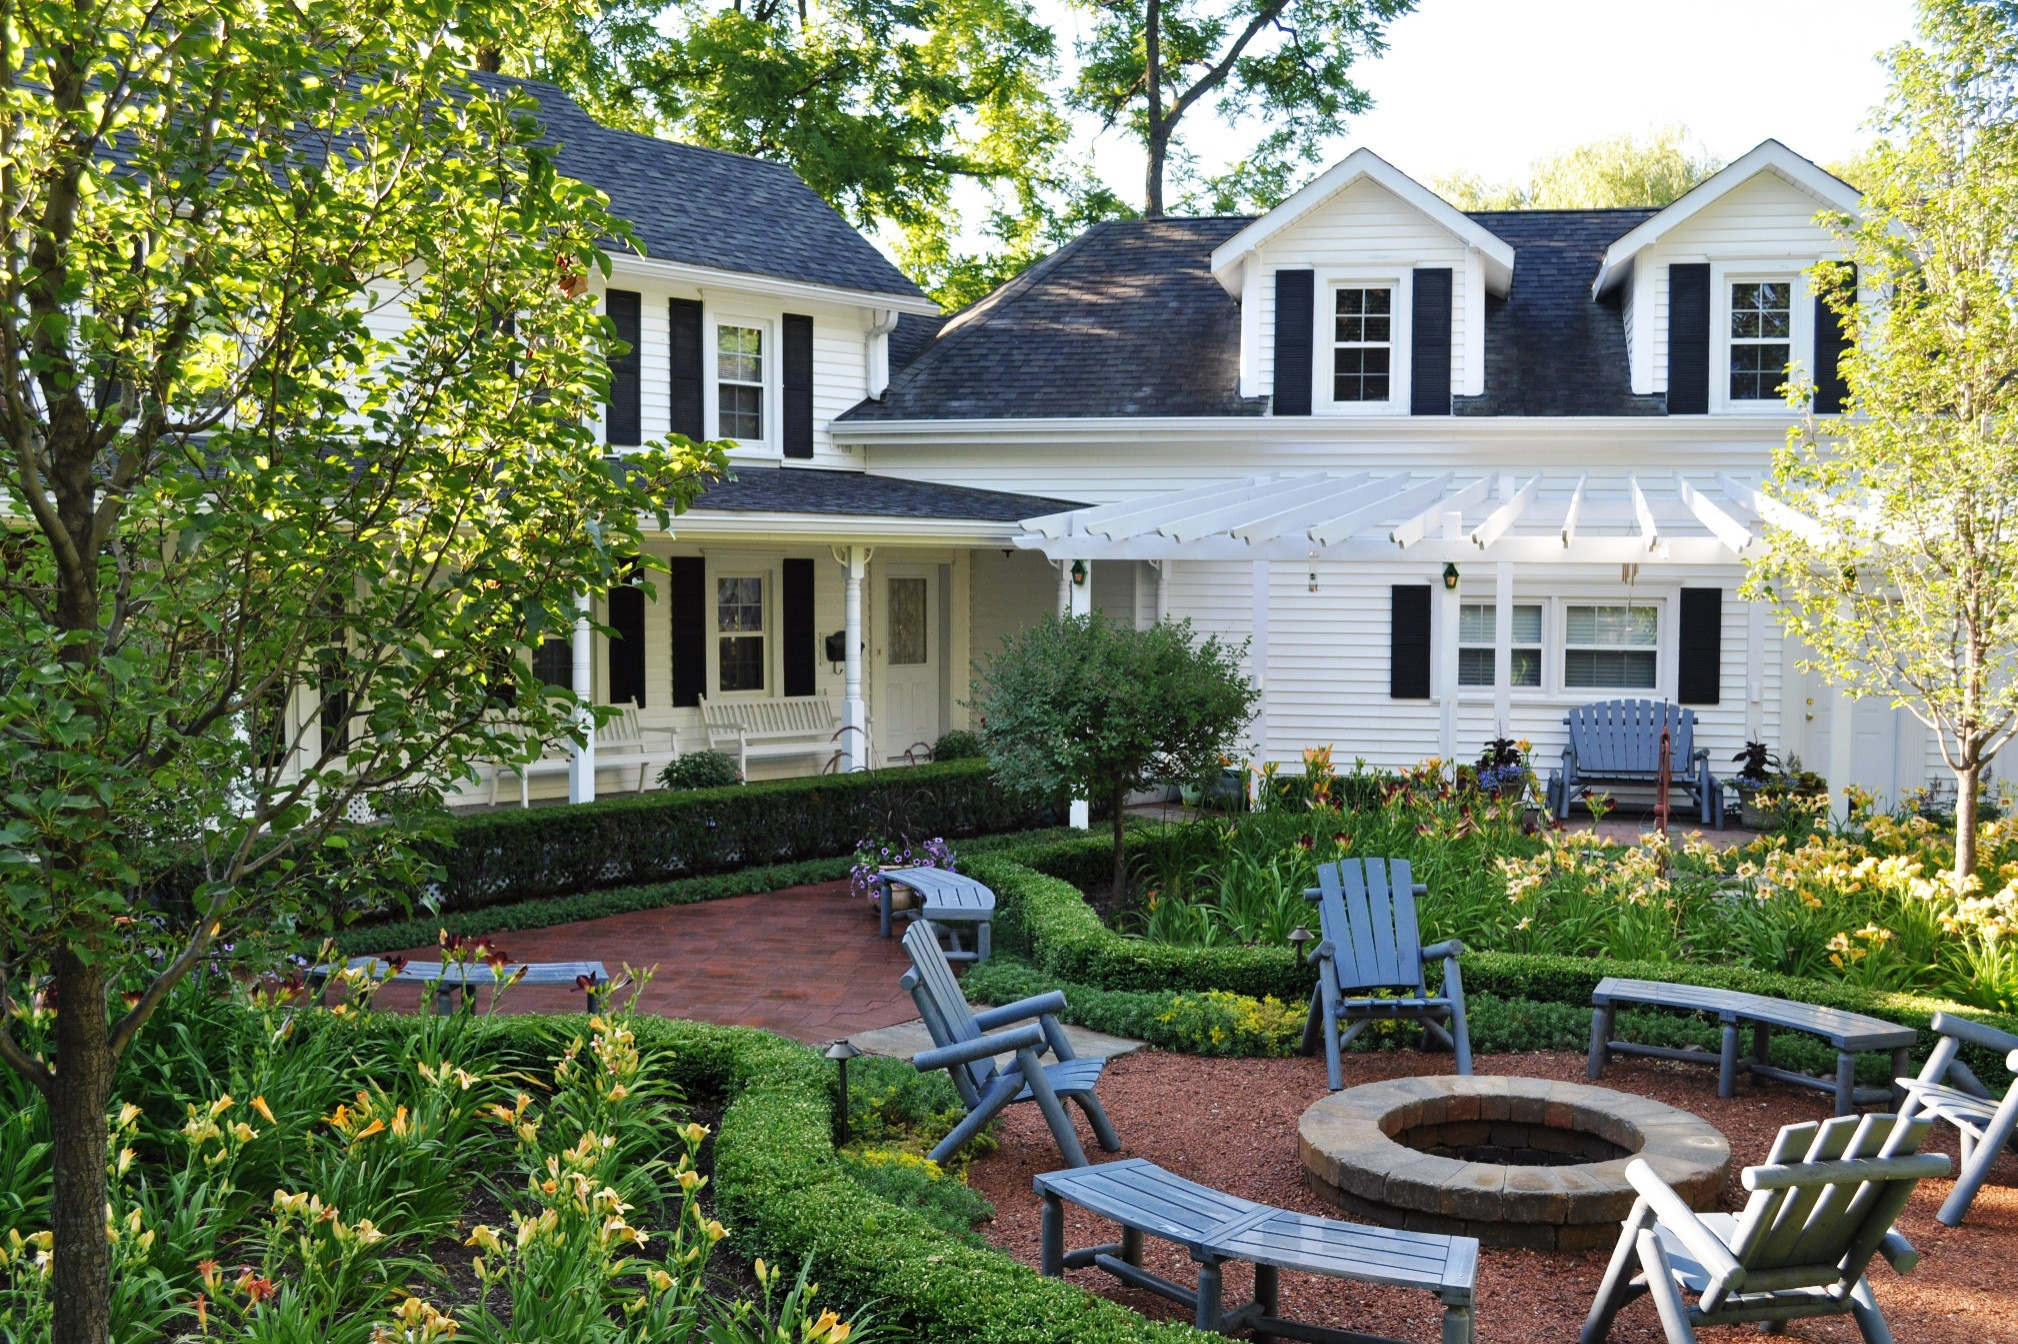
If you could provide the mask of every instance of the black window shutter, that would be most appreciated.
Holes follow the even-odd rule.
[[[783,314],[782,367],[782,419],[783,453],[787,458],[810,459],[813,455],[813,320],[809,315]]]
[[[698,300],[675,299],[669,300],[670,338],[670,429],[698,442],[706,437],[703,391],[704,340],[703,336],[702,305]]]
[[[1451,383],[1452,271],[1445,267],[1414,270],[1411,322],[1411,415],[1449,415],[1451,411]]]
[[[611,359],[609,397],[606,421],[606,441],[611,445],[634,446],[642,443],[641,401],[641,295],[634,291],[612,289],[606,293],[606,311],[618,338],[628,346],[626,352]]]
[[[1314,298],[1314,272],[1310,270],[1278,270],[1275,274],[1275,312],[1273,414],[1308,416],[1312,413]]]
[[[1815,300],[1815,389],[1814,410],[1818,413],[1836,414],[1842,412],[1848,391],[1839,367],[1840,357],[1849,344],[1850,336],[1838,314],[1819,295]],[[1853,288],[1856,282],[1855,263],[1840,263],[1848,272],[1849,282]]]
[[[1710,299],[1709,264],[1672,264],[1669,269],[1667,413],[1671,414],[1706,414],[1709,406]]]
[[[1721,590],[1714,588],[1684,588],[1680,590],[1677,698],[1681,704],[1716,705],[1720,703],[1721,663]]]
[[[706,621],[705,560],[700,557],[676,557],[671,560],[667,586],[670,606],[673,703],[675,707],[697,707],[706,689]]]
[[[610,589],[607,601],[608,624],[616,632],[608,644],[608,685],[609,703],[617,705],[632,701],[641,709],[646,706],[645,599],[642,589],[627,584]]]
[[[1431,673],[1431,587],[1427,585],[1394,585],[1391,589],[1391,699],[1426,699],[1430,697]]]
[[[816,648],[814,590],[815,576],[813,559],[788,559],[783,560],[780,610],[782,622],[783,694],[788,697],[811,696],[816,692]]]

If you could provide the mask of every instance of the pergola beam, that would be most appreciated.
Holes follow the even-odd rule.
[[[1524,515],[1536,496],[1542,478],[1538,472],[1521,486],[1510,500],[1504,503],[1470,533],[1471,540],[1481,549],[1488,548],[1497,541]]]
[[[1316,496],[1355,489],[1369,480],[1367,473],[1359,472],[1340,478],[1320,476],[1289,478],[1252,492],[1246,498],[1230,502],[1220,501],[1219,506],[1167,520],[1153,529],[1160,534],[1178,541],[1187,541],[1219,532],[1233,532],[1239,525],[1282,513],[1282,500],[1288,499],[1300,505]]]
[[[1753,540],[1752,532],[1714,502],[1697,490],[1677,471],[1674,478],[1678,493],[1683,503],[1705,527],[1735,553],[1742,554]]]
[[[1629,473],[1627,479],[1630,496],[1644,551],[1651,553],[1660,546],[1659,528],[1635,474]]]
[[[1390,540],[1400,547],[1406,549],[1422,540],[1432,523],[1440,522],[1445,514],[1462,511],[1480,502],[1487,497],[1497,482],[1498,472],[1488,472],[1470,485],[1445,499],[1439,499],[1428,508],[1403,522],[1390,532]]]
[[[1341,488],[1323,491],[1267,515],[1249,519],[1229,529],[1230,535],[1251,545],[1271,541],[1286,532],[1307,529],[1311,524],[1338,516],[1341,508],[1352,510],[1378,505],[1399,493],[1407,484],[1409,477],[1404,472],[1374,481],[1364,472],[1352,478],[1340,478]]]
[[[1821,537],[1822,529],[1815,520],[1768,497],[1749,484],[1720,472],[1717,476],[1720,489],[1727,499],[1749,510],[1767,523],[1812,541]]]
[[[1584,501],[1589,474],[1580,475],[1567,507],[1560,533],[1562,546],[1566,550],[1570,548],[1574,541]]]
[[[1135,519],[1136,515],[1149,516],[1166,515],[1172,507],[1196,501],[1224,500],[1229,490],[1262,485],[1275,480],[1274,475],[1260,475],[1233,485],[1223,481],[1183,491],[1159,493],[1145,499],[1140,497],[1104,505],[1073,509],[1024,520],[1019,524],[1028,531],[1054,538],[1072,535],[1073,531],[1111,536],[1108,525]]]
[[[1429,480],[1312,525],[1307,530],[1308,540],[1322,546],[1343,542],[1362,529],[1379,524],[1397,513],[1420,508],[1440,497],[1452,478],[1452,473],[1445,472]]]

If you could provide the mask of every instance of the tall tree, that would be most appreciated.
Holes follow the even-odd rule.
[[[1050,85],[1056,73],[1054,36],[1025,0],[651,0],[561,0],[505,45],[479,53],[490,68],[555,80],[606,123],[786,163],[861,228],[888,230],[905,265],[929,284],[947,267],[961,222],[961,184],[980,184],[1025,209],[1040,190],[1057,187],[1055,156],[1069,129],[1053,105]]]
[[[1645,139],[1626,134],[1592,141],[1533,161],[1526,180],[1494,184],[1475,173],[1455,172],[1432,180],[1437,193],[1463,210],[1576,209],[1667,205],[1724,167],[1720,158],[1692,145],[1687,127],[1675,123],[1652,131]]]
[[[108,1335],[107,1113],[116,1063],[173,985],[199,961],[333,917],[328,895],[302,879],[342,846],[370,842],[397,859],[403,839],[475,759],[515,757],[574,723],[572,697],[546,695],[523,654],[540,630],[573,625],[576,594],[600,592],[637,544],[639,512],[680,508],[722,456],[680,441],[613,468],[579,411],[603,399],[614,338],[576,282],[606,262],[598,242],[626,236],[597,193],[558,176],[527,106],[491,100],[461,75],[468,44],[496,41],[517,14],[468,0],[106,0],[89,6],[0,0],[7,116],[0,142],[0,475],[0,778],[0,1057],[48,1096],[53,1127],[55,1344],[103,1344]],[[53,1049],[30,1055],[9,1031],[31,997],[54,1006]],[[340,824],[353,802],[391,811],[394,823],[351,832]]]
[[[1857,340],[1840,365],[1850,396],[1845,415],[1798,426],[1778,455],[1767,495],[1797,515],[1767,529],[1767,550],[1753,565],[1750,590],[1772,600],[1782,624],[1811,651],[1804,663],[1853,696],[1878,696],[1913,713],[1933,731],[1957,785],[1955,868],[1957,887],[1976,876],[1978,796],[1983,769],[2018,729],[2018,310],[2018,5],[2008,0],[1921,0],[1918,41],[1889,52],[1890,87],[1874,126],[1881,138],[1867,156],[1861,213],[1832,221],[1856,275],[1830,265],[1813,272],[1819,290]]]
[[[1208,98],[1226,122],[1256,116],[1269,127],[1239,170],[1270,184],[1285,163],[1313,160],[1324,138],[1337,133],[1341,119],[1365,111],[1371,100],[1350,78],[1354,63],[1382,52],[1387,23],[1413,8],[1413,0],[1075,0],[1093,14],[1091,30],[1079,46],[1082,65],[1070,102],[1137,137],[1147,154],[1143,214],[1154,218],[1165,213],[1167,171],[1179,146],[1178,129],[1184,117]],[[1210,194],[1224,196],[1230,187],[1225,180],[1210,185]]]

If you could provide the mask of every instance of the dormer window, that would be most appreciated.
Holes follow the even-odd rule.
[[[1792,285],[1787,281],[1744,281],[1731,284],[1729,375],[1729,396],[1732,401],[1775,401],[1791,358],[1792,328]]]
[[[1384,287],[1340,287],[1335,292],[1334,400],[1338,402],[1384,402],[1389,401],[1392,353],[1393,289]]]
[[[764,371],[763,331],[756,326],[718,325],[717,353],[718,431],[720,437],[748,443],[760,443],[764,437],[763,415]]]

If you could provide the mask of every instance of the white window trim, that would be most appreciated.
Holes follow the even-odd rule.
[[[776,574],[771,567],[758,563],[743,563],[708,569],[706,576],[711,625],[707,650],[709,699],[726,701],[770,699],[779,695],[778,662],[775,633],[777,596]],[[760,582],[762,622],[758,632],[735,632],[739,634],[758,633],[763,639],[763,686],[756,690],[725,691],[721,689],[720,666],[720,640],[728,635],[720,629],[720,581],[725,580],[755,578]]]
[[[1343,267],[1317,269],[1315,281],[1314,380],[1312,409],[1314,414],[1348,417],[1410,415],[1410,359],[1413,268],[1407,267]],[[1342,402],[1333,400],[1336,294],[1340,288],[1383,287],[1392,290],[1390,375],[1389,396],[1386,402]]]
[[[776,315],[759,315],[748,311],[704,306],[704,417],[709,440],[721,440],[720,387],[718,352],[719,328],[729,326],[756,328],[761,334],[763,368],[762,373],[763,437],[757,441],[737,440],[731,454],[738,457],[782,458],[778,420],[781,412],[781,382],[779,333],[780,325]]]
[[[1679,604],[1674,589],[1664,588],[1656,593],[1636,593],[1629,596],[1617,593],[1558,595],[1553,602],[1553,620],[1545,612],[1545,682],[1561,697],[1587,703],[1594,700],[1628,698],[1672,699],[1675,673],[1676,632],[1673,626]],[[1567,607],[1583,605],[1653,607],[1656,612],[1654,651],[1656,658],[1656,676],[1652,687],[1571,687],[1567,682]],[[1553,681],[1549,681],[1548,655],[1553,654]]]
[[[1789,358],[1796,378],[1813,376],[1812,298],[1803,266],[1780,260],[1768,262],[1712,262],[1711,267],[1711,333],[1709,410],[1716,415],[1787,417],[1791,413],[1785,401],[1776,397],[1759,400],[1733,400],[1729,392],[1731,334],[1731,289],[1734,284],[1750,282],[1787,283],[1791,284]]]

